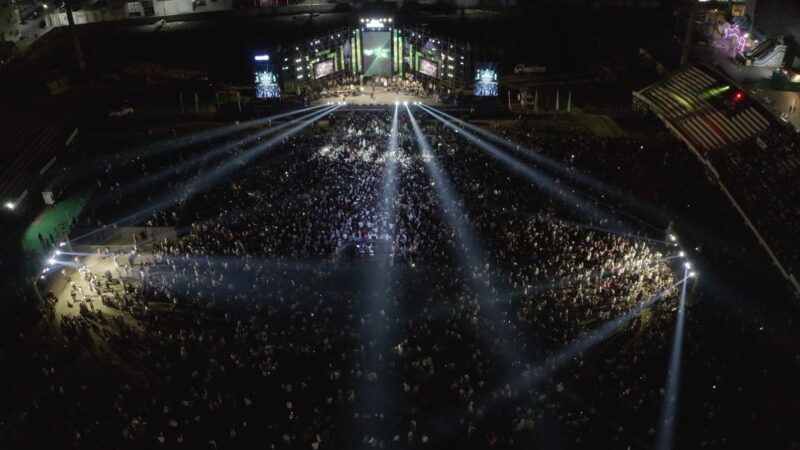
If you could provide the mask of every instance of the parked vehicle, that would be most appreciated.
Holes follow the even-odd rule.
[[[515,66],[514,71],[515,74],[532,73],[543,73],[547,71],[546,67],[542,66],[528,64],[524,64],[520,63]]]
[[[129,115],[134,113],[134,109],[129,106],[125,106],[118,109],[112,110],[109,113],[109,117],[121,117]]]

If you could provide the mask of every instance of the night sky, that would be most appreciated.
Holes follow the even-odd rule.
[[[769,36],[791,34],[795,36],[800,35],[800,1],[796,0],[757,0],[754,20],[754,24],[757,29]]]

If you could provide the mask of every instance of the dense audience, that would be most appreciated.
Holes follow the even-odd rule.
[[[800,193],[794,188],[800,175],[800,134],[775,131],[741,142],[732,148],[721,151],[710,152],[705,156],[718,172],[726,187],[753,221],[755,226],[790,273],[800,277],[800,254],[795,250],[797,246],[800,220]],[[769,200],[769,207],[765,209],[765,199]],[[738,180],[733,183],[727,180]]]
[[[443,126],[430,121],[422,125],[435,157],[460,197],[461,216],[485,246],[483,266],[464,269],[454,249],[464,244],[441,216],[442,205],[405,113],[399,116],[397,152],[388,152],[392,115],[388,113],[342,113],[329,117],[328,124],[292,137],[261,162],[216,187],[146,219],[150,224],[188,225],[182,238],[136,245],[132,253],[104,249],[94,256],[106,270],[97,274],[77,258],[75,273],[68,273],[69,307],[81,313],[56,318],[69,347],[83,345],[121,372],[117,385],[105,386],[110,410],[98,417],[80,402],[69,407],[74,447],[94,447],[121,439],[130,447],[238,448],[250,445],[269,448],[404,448],[458,442],[471,447],[526,447],[552,417],[570,414],[563,423],[577,430],[588,425],[591,416],[573,416],[558,394],[584,373],[583,356],[559,373],[557,381],[534,387],[512,381],[528,379],[542,361],[602,323],[619,316],[676,281],[664,259],[675,248],[655,246],[600,229],[512,174]],[[621,382],[635,366],[639,353],[666,345],[678,292],[652,307],[647,328],[637,321],[624,329],[632,343],[612,357],[616,364],[605,376],[624,385],[599,383],[598,388],[622,389],[632,402],[658,402],[660,394],[653,385]],[[387,280],[381,292],[371,292],[370,269],[377,263]],[[488,302],[470,280],[479,272],[493,298]],[[382,200],[386,176],[396,176],[394,196]],[[178,180],[204,173],[194,168],[178,172]],[[93,391],[93,384],[81,384],[74,396]],[[53,381],[52,388],[68,399],[66,388]]]

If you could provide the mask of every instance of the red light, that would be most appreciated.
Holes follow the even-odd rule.
[[[738,102],[742,100],[744,96],[744,94],[740,91],[736,93],[734,97],[734,101]]]

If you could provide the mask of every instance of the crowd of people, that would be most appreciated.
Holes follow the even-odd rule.
[[[800,138],[798,134],[777,131],[744,141],[724,151],[709,152],[706,157],[711,165],[719,172],[722,181],[753,222],[756,227],[788,272],[800,278],[800,254],[795,251],[798,241],[800,218],[800,210],[796,206],[800,200],[800,194],[793,187],[800,176]],[[766,198],[769,206],[765,208]]]
[[[597,424],[592,399],[578,394],[588,383],[593,391],[610,393],[635,410],[655,408],[661,400],[660,381],[646,378],[647,354],[664,350],[674,323],[678,290],[669,289],[677,280],[666,260],[677,248],[642,240],[602,227],[514,173],[438,122],[418,116],[432,154],[422,153],[408,115],[400,107],[396,151],[390,151],[393,112],[336,112],[324,122],[283,142],[267,156],[218,184],[147,218],[142,222],[177,227],[181,238],[138,244],[131,252],[98,251],[91,256],[104,271],[97,275],[80,262],[69,283],[84,282],[87,288],[71,287],[73,310],[59,319],[67,344],[55,357],[43,352],[34,358],[40,363],[88,352],[105,371],[101,379],[67,383],[58,372],[44,373],[55,407],[63,407],[74,448],[177,448],[423,448],[457,444],[473,448],[526,448],[536,442],[580,443]],[[531,384],[547,358],[668,288],[666,297],[622,329],[613,346],[590,351],[548,374],[547,383]],[[459,208],[458,217],[476,235],[481,258],[479,267],[465,267],[457,248],[467,245],[443,216],[443,208]],[[163,181],[173,190],[223,163],[224,159],[173,173],[178,181]],[[454,205],[443,200],[431,174],[440,169],[460,200]],[[34,408],[27,417],[31,420],[45,413]],[[113,193],[123,188],[99,182]],[[375,283],[376,265],[383,282]]]

